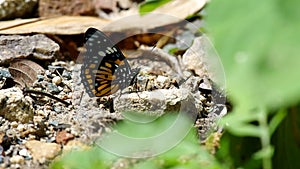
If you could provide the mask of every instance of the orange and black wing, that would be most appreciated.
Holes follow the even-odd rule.
[[[81,75],[82,81],[90,97],[97,96],[97,97],[106,96],[116,92],[119,89],[123,89],[128,86],[131,82],[133,77],[133,72],[130,67],[125,57],[117,46],[112,43],[106,35],[102,32],[94,28],[89,28],[85,34],[85,45],[86,51],[84,54],[84,58],[83,65],[81,71]]]

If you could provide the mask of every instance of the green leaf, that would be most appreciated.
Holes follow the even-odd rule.
[[[265,107],[269,110],[293,104],[300,100],[300,85],[299,80],[300,64],[300,59],[299,55],[300,51],[300,33],[299,10],[296,9],[300,4],[298,0],[279,1],[267,0],[263,1],[255,0],[250,1],[238,0],[225,1],[219,0],[213,0],[209,5],[207,11],[207,21],[208,27],[216,48],[220,55],[226,73],[228,90],[236,103],[245,108]]]
[[[286,117],[287,113],[286,109],[283,109],[281,110],[274,115],[274,118],[273,116],[269,124],[269,133],[272,135],[275,131],[276,129],[285,117]]]
[[[271,146],[269,146],[265,149],[263,149],[259,151],[254,154],[254,159],[261,159],[265,157],[272,157],[272,156],[274,152],[274,148]]]
[[[144,14],[148,13],[161,6],[171,1],[172,0],[146,0],[144,3],[140,4],[139,9],[139,13],[143,15]]]
[[[238,136],[248,136],[257,137],[261,134],[260,133],[259,127],[252,124],[250,123],[257,121],[258,117],[259,114],[257,112],[253,111],[245,110],[238,107],[235,110],[221,119],[220,124],[226,127],[227,130]]]

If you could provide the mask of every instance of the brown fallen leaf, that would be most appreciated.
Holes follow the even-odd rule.
[[[203,8],[207,0],[188,0],[184,1],[180,0],[174,0],[156,9],[152,12],[146,15],[140,16],[137,10],[110,20],[101,19],[96,17],[80,16],[65,16],[49,18],[41,18],[36,21],[31,20],[26,23],[24,19],[16,21],[10,21],[0,22],[0,34],[18,34],[41,33],[53,34],[66,35],[71,35],[84,33],[89,27],[94,27],[103,31],[112,32],[118,32],[126,30],[130,30],[138,33],[142,33],[148,30],[179,22],[183,20],[187,17]]]
[[[36,79],[37,79],[37,75],[43,73],[44,71],[43,67],[42,67],[38,64],[32,61],[24,59],[18,59],[20,60],[16,60],[10,64],[9,71],[13,77],[15,82],[22,87],[29,86],[31,86]]]

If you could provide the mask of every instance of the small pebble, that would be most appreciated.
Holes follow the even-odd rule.
[[[12,121],[14,122],[11,122],[10,126],[11,124],[11,127],[15,128],[19,125],[18,124],[16,121]]]
[[[45,73],[48,78],[52,78],[53,77],[52,74],[49,70],[46,70]]]
[[[58,87],[54,84],[53,83],[49,83],[48,82],[47,87],[50,93],[54,94],[58,94],[60,91]]]
[[[0,157],[0,164],[4,162],[4,158],[1,154]],[[1,167],[1,166],[0,165],[0,167]]]
[[[16,156],[12,156],[10,159],[10,162],[14,164],[17,164],[24,163],[25,160],[23,159],[25,158],[19,155],[14,155]]]
[[[62,131],[57,132],[56,137],[55,136],[56,143],[61,144],[66,144],[68,141],[73,139],[74,137],[74,135],[69,133],[64,130]]]
[[[50,122],[49,120],[49,127],[50,125],[54,126],[58,126],[59,122],[55,120],[51,120]]]
[[[28,148],[34,160],[36,160],[40,162],[40,163],[44,163],[46,159],[50,160],[57,156],[61,150],[61,146],[59,144],[53,143],[47,143],[40,141],[33,140],[31,141],[27,141],[25,144],[26,148]]]
[[[0,144],[0,156],[4,155],[4,149]]]
[[[64,77],[68,80],[69,80],[73,77],[71,77],[71,73],[66,70],[64,70],[62,76],[63,77]]]
[[[58,86],[59,91],[62,91],[64,89],[60,86]]]
[[[54,105],[53,110],[58,113],[62,112],[62,108],[61,107],[57,107],[55,106]]]
[[[40,82],[44,80],[44,76],[39,74],[38,76],[37,74],[37,78],[38,82]]]
[[[157,78],[157,81],[163,84],[168,78],[164,76],[159,75]]]
[[[56,86],[57,85],[61,84],[62,80],[60,76],[55,76],[52,80],[52,84],[53,82]]]
[[[43,117],[41,116],[34,116],[33,118],[33,122],[38,123],[42,122],[43,121]]]
[[[68,93],[72,91],[68,88],[64,88],[63,91],[63,92]]]
[[[11,74],[10,73],[7,69],[0,68],[0,79],[4,78],[2,77],[8,78],[12,78]]]
[[[27,149],[23,148],[25,149],[21,149],[19,152],[19,156],[20,155],[25,157],[30,156],[30,155]]]
[[[17,128],[18,131],[20,132],[25,131],[26,128],[24,124],[19,124]]]
[[[75,64],[75,62],[74,61],[70,61],[69,65],[70,64],[72,66],[76,65]]]
[[[37,115],[45,117],[47,114],[48,113],[46,113],[42,110],[38,110],[36,111]]]

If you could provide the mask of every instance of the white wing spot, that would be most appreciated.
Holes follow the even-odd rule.
[[[114,50],[112,48],[108,47],[107,46],[107,50],[108,50],[112,53],[114,53]]]
[[[111,52],[112,53],[113,53],[115,52],[111,49],[113,48],[107,47],[107,50]]]
[[[103,57],[106,55],[103,51],[99,51],[98,54]]]

